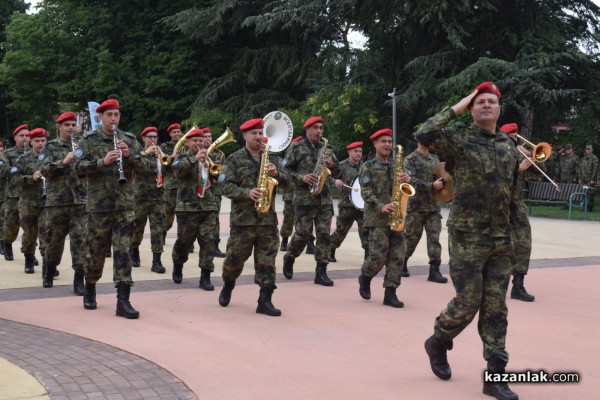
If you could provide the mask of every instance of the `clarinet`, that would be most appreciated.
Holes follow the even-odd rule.
[[[69,131],[70,140],[71,140],[72,151],[74,151],[78,148],[78,144],[76,139],[75,137],[75,133],[71,131]],[[113,131],[114,133],[114,130]]]
[[[114,145],[114,149],[119,151],[118,166],[119,177],[118,182],[120,184],[124,184],[128,181],[127,180],[124,173],[123,166],[123,155],[122,151],[118,146],[118,132],[116,124],[113,124],[112,127]]]

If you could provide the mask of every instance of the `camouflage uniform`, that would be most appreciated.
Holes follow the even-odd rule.
[[[553,181],[560,182],[560,155],[557,149],[553,148],[551,155],[547,162],[542,164],[546,169],[547,174]]]
[[[176,208],[177,224],[177,239],[174,245],[172,255],[173,263],[182,265],[187,261],[195,239],[200,243],[199,267],[211,272],[215,270],[213,262],[215,247],[214,237],[217,207],[214,195],[210,187],[204,194],[203,198],[198,197],[199,167],[194,155],[188,151],[178,155],[172,166],[179,183],[178,187]]]
[[[525,171],[519,171],[517,181],[517,185],[514,192],[514,197],[511,202],[510,207],[510,220],[512,233],[514,252],[514,269],[513,273],[527,274],[529,266],[532,244],[531,228],[528,216],[527,206],[523,199],[522,191],[525,185]],[[520,162],[525,158],[520,155],[519,160]]]
[[[4,254],[4,205],[7,189],[7,177],[10,169],[8,161],[4,156],[5,155],[0,155],[0,218],[0,243],[2,247],[2,254]]]
[[[151,234],[151,249],[152,253],[162,253],[164,244],[163,240],[164,214],[165,207],[164,192],[163,187],[157,187],[157,168],[163,167],[158,162],[156,155],[149,156],[143,153],[142,160],[146,167],[147,173],[143,175],[136,175],[135,206],[135,213],[134,232],[132,237],[131,246],[138,249],[142,241],[146,224],[149,219]]]
[[[140,176],[147,173],[140,155],[143,149],[132,133],[118,130],[118,138],[127,144],[129,151],[129,157],[122,157],[123,172],[127,180],[125,184],[119,183],[118,160],[105,167],[104,158],[109,151],[114,150],[114,139],[99,129],[86,133],[79,143],[79,147],[75,152],[74,167],[78,175],[86,175],[87,185],[88,238],[90,256],[90,262],[86,265],[85,276],[86,284],[95,284],[102,276],[106,254],[112,243],[113,255],[113,280],[116,286],[122,284],[133,287],[131,272],[132,265],[129,252],[133,233],[136,171]]]
[[[275,197],[273,194],[270,210],[265,213],[259,213],[255,208],[255,202],[248,198],[249,191],[256,187],[260,170],[260,157],[254,158],[246,148],[241,148],[228,157],[219,176],[219,181],[224,195],[232,200],[230,219],[231,234],[228,240],[225,260],[223,266],[223,281],[235,281],[241,274],[244,263],[254,251],[255,283],[262,287],[275,287],[275,258],[277,254],[279,243],[277,224],[277,215],[274,210]],[[290,188],[292,183],[291,178],[283,169],[281,159],[270,153],[268,161],[276,165],[279,174],[276,178],[279,187]]]
[[[403,159],[403,168],[411,177],[411,183],[416,191],[415,195],[409,198],[407,212],[405,229],[406,237],[406,260],[412,256],[420,240],[424,228],[427,236],[427,252],[430,264],[434,263],[439,267],[441,260],[441,245],[439,239],[441,231],[441,219],[440,206],[434,199],[432,195],[433,188],[432,175],[433,167],[440,162],[438,157],[429,153],[424,154],[416,150]]]
[[[217,250],[220,242],[220,214],[222,199],[222,191],[220,185],[218,181],[218,175],[216,176],[210,174],[211,184],[211,189],[215,197],[215,202],[217,206],[217,210],[215,228],[215,232],[214,236],[215,240],[215,250]],[[220,159],[214,154],[210,154],[209,156],[214,164],[220,165],[222,163]]]
[[[334,213],[331,192],[328,186],[324,185],[323,189],[319,195],[315,196],[310,193],[310,187],[302,181],[302,176],[314,172],[319,153],[323,145],[322,141],[316,146],[305,138],[295,143],[291,144],[286,154],[283,165],[294,181],[293,198],[294,210],[296,219],[295,224],[295,232],[290,242],[286,256],[294,259],[300,255],[310,238],[314,221],[316,232],[316,250],[315,257],[317,264],[326,266],[329,261],[331,240],[330,236],[331,222]],[[334,179],[339,176],[339,163],[332,153],[333,165],[331,169],[331,175]]]
[[[24,151],[20,150],[16,147],[6,150],[3,154],[8,163],[3,164],[4,175],[6,179],[6,195],[4,205],[4,213],[3,217],[4,223],[4,240],[6,244],[11,245],[17,238],[20,226],[18,205],[20,194],[20,188],[14,180],[14,175],[10,173],[10,172],[18,157],[24,154]]]
[[[283,219],[282,224],[280,230],[280,236],[286,239],[292,235],[295,220],[293,200],[293,183],[291,189],[286,191],[282,190],[282,199],[284,202],[283,215]]]
[[[592,153],[593,154],[582,156],[581,167],[581,183],[588,186],[592,181],[597,189],[599,185],[598,181],[600,172],[599,163],[598,157]],[[596,190],[588,190],[588,211],[592,211],[593,209]]]
[[[457,294],[440,314],[435,323],[434,336],[439,343],[448,343],[465,329],[479,312],[478,331],[484,346],[483,356],[486,360],[495,359],[508,360],[505,344],[507,321],[506,293],[512,269],[512,246],[510,220],[510,203],[516,188],[517,161],[515,144],[508,136],[500,132],[490,133],[473,124],[469,126],[458,123],[451,128],[445,126],[456,117],[454,111],[448,108],[427,120],[417,133],[417,140],[427,146],[433,144],[434,151],[453,163],[454,197],[447,224],[449,232],[450,274]]]
[[[367,230],[363,225],[363,211],[357,209],[352,203],[349,198],[351,189],[343,187],[340,192],[338,204],[338,215],[336,219],[336,229],[331,236],[331,250],[339,248],[341,244],[347,235],[355,220],[358,227],[358,231],[362,247],[366,251],[368,247],[367,236]],[[349,158],[340,162],[339,166],[341,175],[339,179],[344,183],[351,186],[358,176],[361,164],[353,164]]]
[[[175,214],[175,210],[177,198],[178,181],[171,166],[162,166],[163,180],[164,181],[163,188],[165,201],[164,206],[164,218],[163,237],[170,230],[173,225]],[[174,150],[175,144],[171,141],[161,145],[160,148],[165,155],[171,155]]]
[[[568,155],[564,154],[560,156],[560,182],[567,183],[576,183],[580,174],[580,161],[578,156],[574,154]]]
[[[389,214],[380,212],[382,208],[391,201],[393,181],[393,162],[386,163],[375,157],[363,163],[359,172],[361,187],[361,195],[365,202],[364,215],[364,227],[368,229],[368,238],[369,254],[362,267],[362,274],[368,278],[376,276],[385,265],[387,270],[384,277],[383,288],[397,288],[400,284],[400,274],[406,250],[405,235],[403,231],[399,232],[390,231],[389,222]]]

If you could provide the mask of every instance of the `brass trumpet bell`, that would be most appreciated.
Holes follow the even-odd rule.
[[[545,142],[541,142],[536,145],[529,141],[523,137],[517,134],[516,137],[531,147],[531,151],[533,159],[537,162],[543,162],[547,161],[550,157],[552,153],[551,145]]]
[[[211,144],[207,150],[207,155],[209,155],[225,144],[231,142],[235,142],[235,138],[233,132],[227,127],[224,133]],[[211,175],[216,176],[220,174],[222,167],[222,165],[215,163],[209,158],[206,160],[208,170]],[[224,159],[224,155],[220,158]]]

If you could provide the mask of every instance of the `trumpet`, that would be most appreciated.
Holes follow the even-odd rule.
[[[536,145],[526,139],[520,135],[516,134],[517,138],[521,140],[525,144],[529,145],[531,148],[531,154],[533,159],[537,162],[543,162],[547,161],[550,157],[552,153],[552,149],[551,145],[545,142],[541,142]]]
[[[173,157],[164,154],[161,149],[156,143],[153,139],[152,144],[154,146],[156,146],[156,150],[155,154],[161,165],[166,166],[167,166],[171,165],[173,161]]]

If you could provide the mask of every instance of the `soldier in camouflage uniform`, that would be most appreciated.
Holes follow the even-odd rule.
[[[404,158],[403,163],[404,170],[410,175],[416,192],[414,196],[410,197],[408,203],[405,229],[406,237],[406,255],[401,276],[408,277],[409,273],[407,266],[407,261],[413,254],[425,229],[427,240],[427,251],[430,266],[429,270],[428,281],[440,283],[447,283],[448,279],[442,276],[440,272],[441,256],[441,245],[439,239],[441,231],[441,220],[440,205],[433,197],[433,192],[441,190],[445,184],[441,177],[432,182],[433,169],[439,162],[438,157],[429,153],[429,149],[421,143],[417,142],[418,146],[416,150]]]
[[[561,153],[560,160],[560,182],[567,183],[577,183],[579,178],[580,172],[580,161],[578,156],[574,154],[572,144],[567,144],[564,149],[564,154]]]
[[[118,129],[121,114],[118,100],[108,99],[95,109],[103,125],[96,130],[86,133],[83,137],[74,153],[76,173],[87,176],[87,187],[88,237],[90,260],[85,269],[85,292],[83,300],[84,308],[90,310],[96,309],[96,283],[102,277],[106,253],[112,243],[113,255],[113,280],[117,289],[117,300],[116,315],[131,319],[139,318],[139,312],[133,308],[130,302],[130,290],[134,283],[131,276],[132,265],[129,253],[133,231],[135,213],[134,209],[136,172],[139,176],[147,173],[141,157],[142,148],[134,134]],[[114,137],[113,127],[118,136]]]
[[[314,116],[307,119],[303,125],[307,135],[304,139],[290,146],[283,162],[284,167],[294,180],[293,202],[295,209],[295,232],[292,238],[287,252],[284,257],[283,273],[287,279],[291,279],[293,275],[293,265],[296,258],[301,254],[311,235],[313,223],[316,229],[316,269],[314,283],[326,286],[333,286],[334,282],[327,276],[327,267],[329,259],[331,240],[330,236],[331,222],[333,215],[333,204],[330,190],[327,185],[323,185],[322,191],[316,195],[311,193],[311,186],[317,183],[318,176],[314,173],[323,166],[330,169],[332,178],[337,178],[339,174],[339,166],[334,154],[330,150],[325,148],[324,142],[320,140],[324,130],[323,121],[320,116]],[[316,164],[322,162],[321,166]]]
[[[525,172],[533,165],[530,160],[521,153],[522,152],[530,158],[532,152],[520,145],[517,154],[519,165],[519,170],[513,198],[511,199],[510,210],[510,219],[514,252],[514,256],[513,285],[511,291],[511,298],[529,302],[535,301],[535,297],[529,294],[524,287],[524,279],[528,271],[532,247],[532,240],[531,227],[529,222],[527,206],[524,201],[522,191],[525,188],[526,176]],[[500,130],[510,136],[517,143],[518,126],[515,122],[501,126]]]
[[[165,241],[167,232],[170,230],[173,225],[175,214],[175,210],[177,197],[178,181],[170,165],[163,168],[163,186],[165,201],[164,211],[163,244]],[[181,137],[182,133],[180,124],[175,123],[168,126],[167,131],[171,138],[171,141],[163,143],[160,147],[162,151],[165,155],[174,156],[173,154],[175,146]]]
[[[13,175],[13,182],[20,186],[20,194],[18,206],[19,212],[19,217],[23,231],[21,250],[25,257],[25,266],[24,271],[28,274],[34,273],[34,256],[39,228],[41,224],[41,216],[44,206],[45,199],[43,196],[43,189],[46,185],[45,180],[41,172],[41,165],[43,161],[43,157],[41,153],[46,143],[48,135],[47,131],[42,128],[36,128],[28,132],[31,150],[18,157],[14,165],[11,169],[11,175]],[[44,257],[45,251],[45,238],[40,234],[40,252]]]
[[[403,231],[395,232],[390,229],[389,214],[395,209],[391,199],[393,184],[410,183],[410,176],[404,172],[400,176],[400,182],[394,182],[394,163],[391,158],[392,152],[392,130],[387,127],[376,132],[370,136],[375,148],[376,156],[362,164],[359,174],[361,186],[361,195],[365,202],[364,219],[364,225],[368,230],[369,255],[363,264],[359,278],[359,295],[368,301],[371,297],[371,281],[385,265],[386,269],[383,285],[385,289],[383,304],[396,308],[402,308],[405,304],[398,299],[396,292],[401,280],[400,274],[406,250],[405,235]]]
[[[219,297],[219,304],[224,307],[229,304],[236,280],[241,274],[245,262],[254,252],[255,283],[261,287],[256,312],[272,316],[281,316],[281,311],[272,305],[272,295],[276,285],[275,259],[279,245],[278,231],[277,227],[278,221],[274,206],[275,196],[273,192],[269,209],[265,212],[256,211],[256,202],[267,194],[258,186],[259,175],[265,173],[264,179],[275,178],[278,182],[278,186],[288,189],[292,184],[291,178],[283,169],[281,159],[273,154],[265,153],[264,147],[269,145],[264,142],[262,117],[245,121],[240,127],[245,143],[245,147],[235,152],[227,158],[219,178],[224,195],[232,200],[230,223],[231,234],[228,240],[225,260],[223,266],[223,275],[224,285]],[[263,171],[261,165],[264,160]]]
[[[161,255],[163,251],[164,203],[165,203],[163,185],[162,166],[157,155],[157,149],[158,131],[156,127],[147,127],[140,133],[144,144],[144,151],[140,154],[148,172],[144,175],[138,175],[135,196],[135,221],[130,253],[133,267],[140,267],[140,258],[139,247],[142,241],[146,224],[149,220],[151,234],[151,249],[153,256],[151,271],[158,273],[165,273],[166,271],[161,261]]]
[[[216,176],[211,174],[210,176],[211,182],[211,189],[214,195],[218,210],[216,218],[215,237],[215,257],[224,258],[225,254],[219,249],[220,237],[220,214],[222,199],[222,195],[220,185],[218,181],[218,173]],[[208,150],[212,142],[211,128],[207,127],[203,128],[204,136],[204,147]],[[210,154],[209,156],[213,164],[220,165],[223,163],[224,159],[223,153],[219,152]]]
[[[360,240],[366,259],[368,252],[367,231],[364,227],[363,220],[363,211],[356,208],[349,199],[351,189],[343,186],[344,185],[352,186],[354,180],[358,177],[362,156],[362,142],[353,142],[346,147],[349,157],[339,163],[341,177],[335,180],[334,184],[340,191],[340,195],[338,203],[338,215],[336,219],[336,229],[331,236],[331,241],[330,262],[336,262],[335,253],[347,235],[352,225],[356,220]]]
[[[64,112],[56,120],[59,131],[59,138],[48,142],[41,155],[43,162],[41,169],[42,175],[46,178],[47,192],[45,207],[45,230],[47,238],[47,245],[44,262],[46,269],[43,279],[43,287],[52,287],[54,275],[57,267],[61,261],[64,249],[65,239],[68,233],[70,240],[70,248],[74,278],[74,293],[83,297],[84,291],[84,267],[89,257],[86,238],[87,232],[86,191],[83,180],[78,176],[73,168],[74,150],[77,146],[75,135],[77,122],[75,112]]]
[[[450,108],[445,109],[425,122],[417,133],[417,140],[427,146],[433,145],[432,150],[453,164],[454,191],[453,202],[447,224],[449,236],[450,272],[456,295],[435,320],[434,334],[426,340],[425,347],[433,374],[444,380],[451,378],[451,369],[447,360],[447,351],[452,349],[453,339],[465,329],[479,312],[478,329],[483,345],[483,355],[487,363],[487,370],[492,373],[503,373],[508,360],[508,354],[505,347],[507,327],[506,291],[513,268],[513,257],[510,218],[510,203],[516,189],[515,180],[518,169],[515,143],[505,134],[497,130],[497,121],[501,112],[499,88],[491,82],[483,82],[469,95]],[[503,382],[484,382],[483,393],[501,399],[517,400],[518,396]],[[451,127],[447,125],[466,109],[470,109],[474,123],[468,126],[458,123]]]
[[[598,176],[600,172],[598,157],[593,154],[593,146],[589,143],[585,148],[585,154],[581,162],[581,175],[579,183],[587,185],[591,188],[593,188],[598,185]],[[592,189],[587,191],[588,197],[587,211],[593,211],[594,199],[596,190]]]
[[[179,183],[177,197],[176,213],[177,221],[177,239],[174,245],[172,254],[173,264],[172,278],[174,282],[178,284],[182,282],[183,274],[182,275],[183,265],[187,260],[194,243],[197,239],[200,245],[199,258],[199,267],[201,271],[199,286],[202,290],[211,291],[215,289],[210,280],[210,276],[214,269],[213,263],[215,243],[214,237],[217,209],[215,198],[210,186],[209,174],[205,166],[206,151],[203,147],[204,133],[201,129],[196,128],[187,133],[185,145],[187,151],[178,155],[172,166]]]
[[[10,261],[14,259],[12,244],[17,238],[20,226],[18,207],[20,192],[20,188],[13,180],[13,176],[10,172],[18,157],[24,154],[26,148],[29,144],[29,130],[28,125],[24,124],[17,127],[13,132],[13,136],[15,143],[15,147],[9,149],[4,152],[4,156],[7,162],[0,166],[2,173],[2,178],[6,184],[6,193],[3,210],[3,219],[4,225],[3,229],[4,249],[4,254],[5,260]]]
[[[4,177],[3,170],[3,166],[8,166],[8,160],[3,156],[4,150],[4,143],[0,140],[0,218],[0,237],[0,255],[4,255],[5,252],[4,235],[3,229],[4,225],[4,202],[6,194],[7,185]]]

